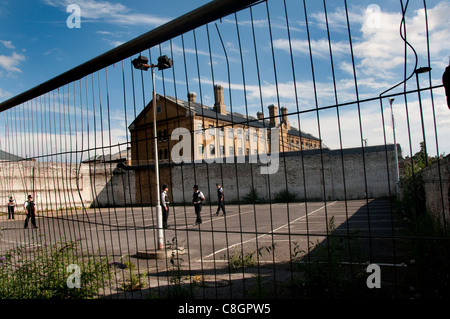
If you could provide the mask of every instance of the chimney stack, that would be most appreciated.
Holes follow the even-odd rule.
[[[288,120],[288,116],[287,115],[288,111],[287,107],[282,107],[280,108],[281,114],[281,123],[285,124],[285,125],[288,130],[290,129],[290,125]]]
[[[258,113],[257,111],[257,116],[258,120],[263,120],[264,116],[263,117],[263,112],[259,111]]]
[[[270,127],[276,127],[278,124],[278,117],[277,106],[276,106],[272,104],[268,106],[270,119],[269,118],[270,123]]]
[[[219,85],[215,85],[214,88],[214,92],[215,102],[214,107],[215,111],[221,114],[226,114],[226,107],[224,103],[223,96],[223,86]]]
[[[195,92],[192,92],[188,93],[188,101],[191,103],[195,103],[196,101],[196,94]]]

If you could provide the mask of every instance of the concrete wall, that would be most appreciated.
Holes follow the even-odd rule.
[[[0,162],[0,195],[1,211],[6,211],[6,205],[10,195],[14,196],[17,205],[21,206],[26,199],[28,194],[32,194],[40,210],[55,210],[73,207],[90,207],[92,203],[103,206],[109,205],[128,206],[135,197],[134,188],[135,184],[133,171],[126,171],[116,163],[108,164],[73,164],[30,161],[22,161],[18,162]]]
[[[421,170],[421,174],[423,178],[426,197],[426,207],[427,211],[443,224],[444,220],[448,227],[450,220],[450,186],[449,182],[450,178],[450,156],[446,156],[445,158],[441,159],[439,163],[436,162]]]
[[[191,202],[192,188],[196,182],[210,201],[216,202],[216,182],[222,183],[227,201],[242,201],[254,188],[259,198],[269,201],[274,201],[279,193],[287,190],[298,199],[317,200],[353,199],[366,197],[376,198],[395,194],[395,173],[394,146],[364,147],[364,158],[362,148],[338,150],[312,150],[301,152],[280,153],[278,170],[275,174],[265,175],[259,170],[264,166],[260,162],[250,163],[247,157],[244,163],[229,163],[225,159],[223,164],[215,163],[209,164],[205,163],[174,165],[162,165],[160,174],[162,183],[169,183],[171,200],[176,203]],[[9,195],[14,196],[18,205],[22,205],[28,194],[33,194],[40,209],[62,209],[68,207],[89,207],[93,203],[99,206],[127,206],[142,203],[146,204],[156,196],[151,176],[152,167],[127,167],[121,164],[74,164],[23,161],[19,162],[0,163],[0,198],[2,205],[1,211],[5,211]],[[388,171],[390,179],[388,184]]]
[[[279,168],[276,174],[266,175],[260,173],[261,163],[250,164],[248,159],[243,163],[234,163],[192,164],[177,165],[172,167],[172,194],[174,202],[191,201],[192,187],[197,182],[205,195],[210,197],[211,201],[216,201],[216,182],[221,183],[225,190],[227,201],[241,199],[250,192],[252,188],[256,190],[258,197],[267,200],[274,200],[277,194],[287,189],[289,193],[296,195],[297,199],[320,200],[351,199],[364,198],[366,195],[371,198],[383,197],[395,194],[395,184],[396,168],[393,145],[386,146],[379,146],[339,150],[314,150],[299,152],[280,153],[279,160]],[[399,160],[401,163],[401,156],[399,151]]]

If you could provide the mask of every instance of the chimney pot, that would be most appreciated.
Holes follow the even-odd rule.
[[[188,100],[191,104],[192,103],[196,102],[196,94],[195,92],[192,92],[188,93]]]

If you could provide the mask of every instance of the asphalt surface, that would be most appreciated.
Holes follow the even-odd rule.
[[[326,243],[337,242],[348,249],[341,258],[341,262],[367,262],[395,266],[401,263],[397,256],[394,238],[401,228],[388,200],[361,200],[243,205],[226,205],[226,217],[221,213],[216,217],[216,205],[204,206],[202,212],[202,225],[195,225],[195,215],[193,206],[171,206],[168,220],[169,228],[164,230],[164,240],[168,258],[153,260],[134,258],[137,252],[157,249],[156,209],[149,207],[108,208],[37,213],[37,221],[38,229],[23,229],[25,214],[16,214],[15,220],[8,220],[6,215],[0,216],[0,225],[2,229],[1,252],[20,246],[31,252],[37,247],[62,241],[79,240],[81,250],[91,254],[108,255],[115,261],[123,261],[127,255],[139,271],[162,275],[174,266],[170,263],[172,252],[178,253],[184,268],[191,272],[225,269],[232,259],[245,256],[257,262],[258,267],[288,269],[292,266],[293,257],[312,255]],[[222,280],[215,275],[212,281],[218,282]],[[354,243],[358,243],[358,249],[353,249]],[[162,285],[160,281],[155,285]]]

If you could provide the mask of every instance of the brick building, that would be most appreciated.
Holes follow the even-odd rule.
[[[187,100],[183,100],[168,96],[156,95],[156,111],[158,150],[158,156],[160,167],[160,182],[170,184],[170,171],[164,168],[177,161],[172,156],[173,147],[183,139],[178,136],[174,138],[173,133],[175,129],[184,128],[188,135],[189,149],[184,148],[180,154],[177,149],[176,156],[184,156],[184,162],[189,162],[220,158],[231,159],[236,157],[253,156],[273,152],[271,142],[271,128],[278,128],[279,146],[275,152],[284,152],[313,149],[320,149],[322,145],[320,139],[291,126],[288,119],[288,111],[286,107],[281,107],[279,115],[277,106],[273,105],[268,106],[269,116],[264,118],[262,112],[257,112],[257,117],[247,116],[227,110],[223,97],[223,87],[217,84],[214,88],[215,105],[210,107],[197,102],[195,93],[189,93]],[[151,202],[149,194],[154,186],[154,157],[153,115],[152,100],[150,102],[131,124],[129,128],[131,135],[131,163],[137,170],[136,182],[137,202]]]

